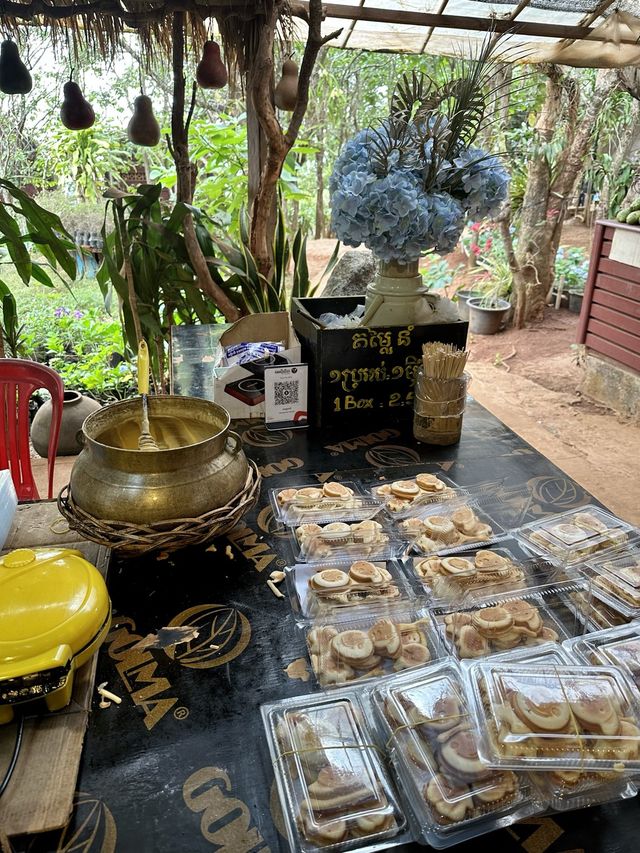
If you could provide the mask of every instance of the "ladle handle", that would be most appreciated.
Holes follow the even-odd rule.
[[[137,365],[138,371],[138,392],[142,395],[149,393],[149,352],[147,344],[145,340],[141,339],[138,346],[138,361]]]

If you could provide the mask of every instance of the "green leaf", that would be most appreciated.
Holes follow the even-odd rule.
[[[30,256],[27,250],[19,227],[16,221],[8,212],[5,205],[0,202],[0,232],[4,234],[6,241],[5,243],[12,261],[20,277],[25,284],[29,284],[31,277],[32,268]]]

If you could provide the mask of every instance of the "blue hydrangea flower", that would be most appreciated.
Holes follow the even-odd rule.
[[[356,247],[363,243],[381,260],[395,260],[406,264],[432,249],[443,255],[453,250],[468,218],[478,219],[496,212],[508,194],[508,175],[497,158],[486,154],[479,148],[461,149],[451,163],[443,162],[431,188],[424,189],[424,168],[431,160],[433,143],[430,139],[415,156],[401,158],[396,151],[389,157],[387,174],[378,174],[372,165],[373,131],[365,130],[358,133],[344,145],[337,160],[330,181],[332,227],[339,239],[348,246]],[[384,136],[386,130],[384,125],[375,132]]]

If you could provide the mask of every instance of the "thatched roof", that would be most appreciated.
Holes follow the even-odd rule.
[[[206,39],[210,20],[215,18],[229,53],[227,59],[233,62],[247,37],[246,29],[263,16],[266,9],[274,0],[208,0],[202,3],[195,0],[0,0],[0,20],[4,34],[20,39],[30,26],[37,25],[49,30],[54,46],[77,52],[86,48],[103,57],[113,56],[117,52],[123,32],[132,30],[138,33],[143,43],[157,55],[158,49],[169,57],[171,50],[171,21],[176,12],[183,13],[188,37],[197,45]]]

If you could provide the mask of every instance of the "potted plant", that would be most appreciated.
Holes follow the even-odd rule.
[[[511,293],[512,283],[512,274],[507,260],[502,251],[496,249],[492,254],[478,264],[478,272],[481,277],[478,288],[482,295],[472,297],[467,300],[467,306],[469,314],[469,331],[476,334],[487,335],[498,333],[505,325],[512,305],[508,299]]]
[[[581,314],[584,292],[584,281],[573,285],[569,292],[569,311],[573,313]]]

